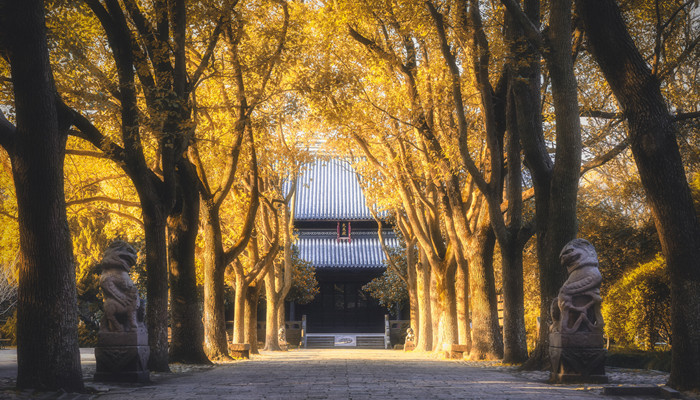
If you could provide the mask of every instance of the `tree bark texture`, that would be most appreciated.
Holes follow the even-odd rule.
[[[204,329],[204,348],[207,355],[211,360],[225,360],[230,359],[227,342],[224,299],[224,279],[225,269],[223,265],[224,252],[222,242],[221,227],[218,206],[212,202],[204,201],[204,252],[203,259],[204,281],[204,305],[203,309]]]
[[[247,292],[249,289],[245,281],[245,276],[241,273],[236,272],[234,306],[234,318],[232,339],[233,343],[246,343],[245,328],[245,304],[247,296]]]
[[[417,288],[417,270],[418,266],[416,258],[416,248],[415,250],[416,241],[414,237],[413,239],[409,240],[407,244],[406,254],[407,266],[407,287],[409,296],[410,320],[410,326],[414,331],[414,335],[417,334],[418,327],[420,323]]]
[[[416,351],[430,351],[433,347],[432,322],[431,304],[430,300],[431,296],[430,285],[431,277],[430,268],[427,262],[426,257],[422,256],[421,261],[417,266],[416,271],[418,310],[419,317],[418,318],[419,322],[418,329],[413,332],[417,335]],[[423,254],[422,249],[419,253]]]
[[[472,344],[471,335],[469,301],[468,265],[465,262],[463,265],[459,265],[455,276],[456,285],[458,329],[459,344],[467,345],[469,350]]]
[[[502,260],[502,273],[503,277],[502,282],[503,304],[503,332],[504,348],[503,363],[523,363],[527,358],[527,345],[524,316],[523,259],[522,254],[524,249],[519,246],[513,246],[506,249],[501,248]]]
[[[262,283],[256,283],[255,285],[249,286],[247,292],[245,300],[245,310],[244,314],[245,324],[245,330],[244,334],[246,338],[245,343],[250,343],[250,354],[259,354],[257,329],[258,303],[262,287]]]
[[[497,300],[495,286],[493,266],[493,257],[495,242],[495,237],[491,228],[488,214],[485,210],[481,210],[477,227],[471,239],[468,256],[469,266],[469,280],[471,296],[469,307],[472,319],[472,348],[469,357],[474,360],[492,359],[501,359],[503,355],[503,342],[498,321]]]
[[[627,29],[619,9],[614,1],[606,0],[595,1],[577,0],[577,6],[584,23],[591,51],[603,72],[627,118],[629,142],[652,213],[671,280],[672,362],[669,384],[681,390],[700,389],[700,290],[700,224],[694,209],[676,138],[676,129],[661,92],[659,83],[635,45]]]
[[[198,293],[195,260],[196,239],[198,235],[200,202],[199,193],[196,189],[197,177],[193,167],[187,160],[183,159],[179,162],[178,173],[177,201],[168,219],[171,326],[171,341],[169,353],[169,362],[189,363],[193,364],[210,363],[203,349],[204,337],[201,311],[201,302]]]
[[[150,351],[149,362],[149,369],[153,371],[169,372],[168,359],[168,282],[167,255],[166,232],[166,218],[163,212],[154,209],[160,207],[147,205],[142,208],[146,247],[147,286],[146,321],[148,330]]]
[[[278,339],[278,332],[279,328],[278,323],[278,317],[277,313],[278,305],[276,288],[275,265],[272,265],[264,280],[264,285],[266,293],[266,311],[265,350],[270,351],[279,351],[281,350]]]
[[[440,296],[441,308],[444,315],[444,319],[443,332],[441,333],[442,345],[445,350],[449,350],[448,346],[458,343],[457,310],[457,301],[455,276],[457,267],[456,262],[451,261],[449,266],[446,268],[445,275],[439,280],[438,284]]]
[[[17,126],[12,131],[12,143],[6,149],[10,155],[17,200],[20,241],[20,258],[17,312],[17,387],[46,390],[81,391],[83,387],[77,331],[78,322],[74,264],[71,238],[67,221],[64,188],[63,166],[67,134],[59,126],[54,85],[47,46],[43,2],[34,0],[25,2],[3,1],[2,32],[9,55],[14,94]]]
[[[430,282],[429,281],[430,289],[430,305],[432,325],[431,329],[432,335],[433,351],[438,352],[442,350],[442,341],[444,332],[443,329],[445,320],[442,305],[441,297],[445,292],[441,293],[439,288],[435,269],[431,267]]]

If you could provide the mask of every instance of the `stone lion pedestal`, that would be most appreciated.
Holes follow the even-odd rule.
[[[99,266],[101,270],[100,283],[104,299],[104,317],[101,323],[95,350],[96,366],[95,381],[112,382],[129,382],[136,383],[149,382],[150,376],[147,366],[150,353],[147,330],[144,322],[145,310],[145,302],[140,298],[136,287],[128,274],[131,267],[135,264],[137,257],[135,249],[123,241],[114,241],[107,249]]]
[[[569,334],[556,332],[549,335],[550,346],[549,354],[553,369],[550,376],[550,382],[555,383],[608,383],[604,368],[607,352],[604,346],[604,339],[602,334],[594,333],[581,333]]]
[[[608,383],[604,367],[607,352],[603,335],[604,323],[601,312],[600,284],[603,280],[598,268],[597,255],[592,245],[584,239],[574,239],[565,246],[560,254],[560,263],[568,269],[569,276],[551,305],[552,323],[549,336],[549,354],[552,367],[550,382],[555,383]]]
[[[149,382],[150,374],[147,367],[150,351],[148,344],[148,336],[145,328],[134,331],[126,332],[112,332],[102,331],[98,333],[98,341],[95,350],[96,366],[95,381],[110,382],[133,382],[140,383]]]

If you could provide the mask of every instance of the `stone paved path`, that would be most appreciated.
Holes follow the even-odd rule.
[[[174,374],[152,374],[153,383],[148,385],[105,385],[91,382],[91,366],[86,366],[86,385],[96,391],[92,394],[77,395],[50,393],[0,391],[0,398],[123,399],[133,400],[140,399],[286,399],[538,399],[594,399],[603,397],[601,386],[548,385],[533,375],[515,375],[494,366],[476,366],[467,362],[439,360],[426,355],[383,350],[298,350],[281,353],[266,353],[251,360],[217,365],[213,367],[197,367],[173,366]],[[604,396],[607,400],[619,397]]]

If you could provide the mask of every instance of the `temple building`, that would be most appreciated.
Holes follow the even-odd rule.
[[[295,320],[306,314],[308,334],[335,333],[384,333],[384,315],[388,312],[360,288],[370,281],[385,272],[384,255],[378,238],[377,225],[366,205],[366,201],[354,170],[348,162],[336,159],[326,160],[319,159],[307,167],[300,177],[297,187],[294,223],[298,238],[297,244],[301,258],[311,263],[316,269],[316,275],[321,291],[310,304],[294,306]],[[398,246],[398,240],[391,229],[386,229],[384,235],[387,246]]]

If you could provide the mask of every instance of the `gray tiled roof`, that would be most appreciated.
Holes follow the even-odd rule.
[[[352,231],[352,241],[337,241],[337,231],[308,231],[300,232],[297,244],[300,251],[300,257],[316,267],[345,267],[376,268],[386,266],[382,263],[385,259],[376,231]],[[398,240],[393,232],[388,231],[384,234],[386,246],[395,247],[399,246]]]
[[[358,182],[354,171],[350,163],[336,159],[329,160],[318,160],[308,165],[306,170],[300,176],[297,187],[295,213],[294,220],[372,220],[372,216],[366,204],[362,189]]]

